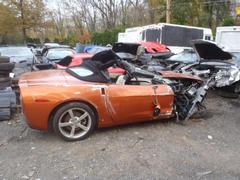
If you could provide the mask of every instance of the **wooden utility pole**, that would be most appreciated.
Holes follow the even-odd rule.
[[[170,23],[171,21],[171,1],[173,0],[167,0],[167,4],[166,15],[166,23]]]

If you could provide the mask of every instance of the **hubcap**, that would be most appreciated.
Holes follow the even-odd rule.
[[[92,121],[90,116],[88,112],[85,110],[81,108],[73,108],[66,110],[61,116],[58,122],[59,122],[58,125],[60,131],[65,137],[72,138],[74,139],[79,138],[86,134],[90,129]]]

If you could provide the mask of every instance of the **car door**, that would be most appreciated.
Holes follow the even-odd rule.
[[[154,103],[157,97],[159,103],[163,111],[163,113],[168,112],[172,112],[173,99],[174,97],[172,90],[169,86],[165,85],[157,85],[156,92],[154,89],[154,85],[117,85],[113,85],[109,85],[106,92],[106,102],[112,117],[114,121],[118,124],[129,123],[139,121],[149,120],[153,119],[153,114],[155,105]]]

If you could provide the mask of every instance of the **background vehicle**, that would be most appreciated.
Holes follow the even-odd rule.
[[[240,41],[240,26],[229,26],[225,27],[217,27],[216,36],[216,44],[220,47],[224,49],[226,51],[231,52],[236,58],[239,66],[240,64],[240,45],[239,47]]]
[[[44,43],[43,47],[50,47],[48,48],[53,47],[57,47],[61,45],[57,43]]]
[[[55,63],[59,61],[65,57],[68,56],[70,56],[76,53],[76,51],[70,48],[62,47],[53,47],[51,48],[47,48],[43,49],[43,50],[42,54],[43,52],[42,61],[44,63],[51,63],[55,62]]]
[[[231,52],[240,52],[240,45],[239,47],[240,41],[240,26],[228,26],[226,27],[217,27],[216,34],[216,44],[220,47],[222,48],[226,51]]]
[[[85,52],[92,54],[95,54],[100,52],[103,51],[111,49],[111,47],[103,46],[94,46],[94,47],[86,49]]]
[[[191,26],[187,26],[172,24],[163,23],[159,23],[159,24],[150,25],[146,26],[130,28],[127,28],[124,33],[119,33],[118,36],[118,42],[136,43],[142,41],[157,42],[161,44],[164,44],[168,46],[172,52],[177,53],[191,46],[190,42],[193,40],[199,39],[206,40],[213,40],[212,31],[211,29]]]
[[[22,46],[11,46],[7,47],[0,47],[0,53],[3,57],[4,56],[10,57],[10,62],[18,63],[25,62],[29,65],[31,65],[35,62],[36,58],[32,51],[28,47]]]

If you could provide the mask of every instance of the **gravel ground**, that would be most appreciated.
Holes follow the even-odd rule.
[[[0,123],[0,179],[36,179],[40,180],[55,179],[148,179],[217,179],[240,180],[240,99],[227,99],[221,98],[211,93],[208,97],[206,103],[208,109],[204,118],[200,119],[193,119],[184,126],[176,124],[172,121],[164,122],[151,122],[97,130],[91,137],[83,141],[75,142],[71,143],[65,142],[49,132],[42,132],[35,130],[29,129],[19,114],[12,120]]]

